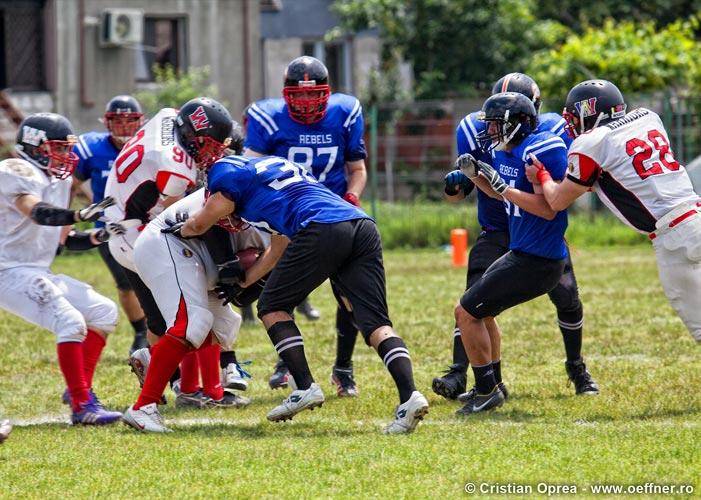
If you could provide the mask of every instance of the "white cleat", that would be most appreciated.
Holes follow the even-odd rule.
[[[164,433],[173,431],[164,426],[163,418],[159,412],[156,403],[153,403],[143,406],[136,411],[131,405],[124,414],[122,418],[123,422],[137,430],[143,432]]]
[[[395,411],[395,420],[386,426],[384,430],[384,434],[400,434],[413,432],[418,424],[428,412],[428,403],[425,397],[419,391],[414,391],[409,400],[397,407]]]
[[[4,442],[9,436],[9,435],[12,430],[12,426],[9,420],[0,420],[0,443]]]
[[[222,385],[224,389],[231,389],[243,391],[247,390],[249,384],[246,378],[251,378],[250,374],[243,369],[238,363],[231,363],[222,369]]]
[[[295,390],[278,406],[272,409],[267,415],[268,420],[274,422],[287,420],[291,420],[296,414],[306,409],[312,410],[317,407],[321,407],[325,400],[324,395],[320,387],[317,383],[312,383],[310,387],[306,390]]]
[[[128,363],[131,367],[132,371],[136,376],[139,381],[140,386],[143,387],[144,382],[151,358],[149,348],[143,348],[135,350],[129,357]]]

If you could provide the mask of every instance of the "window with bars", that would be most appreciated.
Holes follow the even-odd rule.
[[[187,65],[185,21],[184,17],[169,18],[151,17],[146,16],[144,20],[144,35],[143,42],[136,51],[135,76],[137,82],[154,82],[153,65],[162,66],[170,65],[177,70],[185,70]]]
[[[0,88],[11,88],[15,90],[46,90],[45,64],[43,12],[45,1],[41,0],[24,0],[20,2],[13,0],[0,0]]]

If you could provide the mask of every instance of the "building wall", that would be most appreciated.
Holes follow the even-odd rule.
[[[55,61],[55,81],[50,84],[54,92],[56,111],[69,116],[79,131],[94,128],[103,112],[105,103],[114,95],[133,92],[138,88],[134,76],[136,54],[134,49],[125,47],[99,47],[100,15],[105,8],[141,8],[147,16],[184,16],[186,20],[187,59],[189,67],[209,66],[213,83],[218,86],[220,98],[228,103],[232,116],[238,117],[249,101],[261,98],[261,56],[259,40],[259,6],[256,0],[50,0],[56,28],[56,43],[51,47]],[[248,39],[244,39],[246,28],[244,16],[247,20]],[[84,63],[81,79],[81,56]],[[81,28],[83,50],[81,55]]]

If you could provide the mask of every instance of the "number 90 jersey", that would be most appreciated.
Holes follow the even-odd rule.
[[[370,218],[365,212],[341,199],[322,185],[301,166],[279,157],[262,157],[250,158],[239,156],[230,156],[216,162],[208,171],[207,184],[209,191],[214,194],[220,192],[235,203],[235,213],[243,219],[261,229],[282,234],[291,239],[301,229],[313,222],[328,224],[357,219]]]
[[[622,118],[597,128],[576,138],[570,147],[568,158],[568,179],[581,185],[592,187],[605,205],[622,221],[640,232],[649,233],[654,231],[656,221],[680,204],[699,200],[686,171],[674,157],[664,125],[657,114],[645,108],[638,108]]]
[[[261,154],[279,156],[303,166],[317,179],[334,193],[343,197],[347,189],[345,163],[365,159],[367,155],[363,139],[364,125],[361,105],[356,97],[334,92],[330,97],[326,114],[322,120],[313,124],[303,124],[293,121],[289,116],[287,106],[283,98],[261,100],[251,105],[247,113],[247,135],[245,147]]]

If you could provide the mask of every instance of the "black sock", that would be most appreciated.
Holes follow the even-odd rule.
[[[412,365],[408,350],[403,340],[399,337],[389,337],[379,344],[377,351],[394,380],[399,392],[400,400],[400,404],[405,402],[410,398],[412,393],[416,390],[413,377]]]
[[[469,365],[469,361],[466,353],[464,347],[461,337],[459,328],[456,326],[453,332],[453,365],[462,365],[466,371]]]
[[[478,394],[488,394],[493,390],[496,385],[493,366],[491,363],[481,366],[472,365],[472,369],[475,377],[475,384]]]
[[[146,318],[144,317],[138,320],[132,321],[130,323],[135,333],[135,337],[137,334],[141,334],[145,337],[147,329]]]
[[[284,361],[294,379],[296,385],[299,390],[307,390],[314,381],[309,368],[305,355],[304,348],[304,343],[301,334],[294,321],[280,321],[271,326],[268,330],[268,334],[275,348],[279,355]]]
[[[352,365],[352,356],[358,333],[358,330],[354,322],[352,313],[339,306],[337,309],[336,319],[337,339],[337,350],[335,366],[342,368],[350,368]]]
[[[563,339],[566,355],[568,361],[574,361],[581,358],[582,337],[583,323],[583,309],[580,304],[577,309],[570,311],[558,311],[558,324],[560,328]]]
[[[169,381],[172,388],[172,384],[181,378],[181,375],[180,370],[178,365],[175,370]]]
[[[235,351],[223,351],[223,349],[220,353],[220,368],[224,368],[232,363],[237,363],[237,359],[236,356]]]
[[[495,381],[497,384],[502,382],[501,369],[501,362],[499,359],[498,361],[494,361],[493,360],[492,365],[494,372],[494,377]]]

